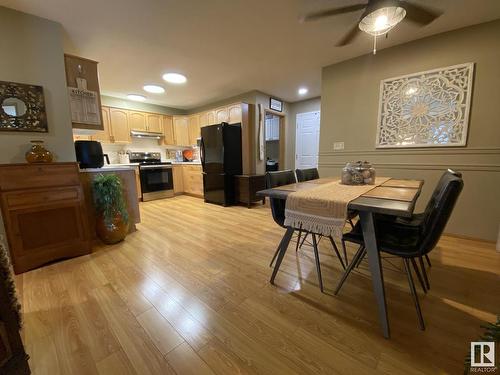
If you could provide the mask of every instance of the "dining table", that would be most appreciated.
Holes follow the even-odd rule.
[[[374,185],[372,189],[349,202],[347,207],[349,211],[354,211],[358,213],[366,249],[369,269],[372,277],[372,285],[378,310],[379,321],[385,338],[390,338],[390,331],[381,260],[377,245],[377,240],[374,219],[374,214],[381,214],[399,217],[411,217],[424,182],[423,180],[406,180],[390,178],[380,185]],[[340,180],[333,178],[321,178],[313,180],[270,188],[257,192],[258,196],[274,199],[286,200],[289,195],[302,190],[313,189],[324,183],[334,182]],[[287,226],[285,233],[279,245],[279,251],[270,281],[273,284],[284,256],[288,248],[289,243],[295,230],[300,229]],[[343,185],[348,190],[351,185]]]

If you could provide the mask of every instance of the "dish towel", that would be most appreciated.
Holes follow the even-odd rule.
[[[343,228],[347,217],[347,209],[349,202],[355,199],[390,179],[385,177],[377,177],[374,185],[344,185],[337,181],[317,185],[313,188],[301,190],[289,194],[286,200],[285,215],[285,225],[322,235],[327,236],[341,237]]]

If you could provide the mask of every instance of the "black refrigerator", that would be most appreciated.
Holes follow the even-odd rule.
[[[203,176],[204,198],[205,202],[227,206],[235,203],[234,176],[242,173],[242,155],[241,124],[232,124],[223,123],[215,125],[201,127],[200,155],[203,171]]]

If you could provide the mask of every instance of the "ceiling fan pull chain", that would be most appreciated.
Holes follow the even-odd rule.
[[[374,44],[373,51],[373,55],[376,55],[377,50],[376,49],[377,36],[375,34],[374,37]]]

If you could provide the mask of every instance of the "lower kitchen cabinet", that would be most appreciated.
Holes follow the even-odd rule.
[[[183,166],[181,165],[173,165],[173,178],[174,190],[174,194],[181,194],[184,192],[183,173]]]
[[[203,185],[202,170],[201,165],[183,165],[183,178],[184,192],[190,194],[198,196],[203,196],[204,192],[203,191]]]

